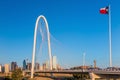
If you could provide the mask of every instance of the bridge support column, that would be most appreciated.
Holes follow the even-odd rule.
[[[111,79],[107,79],[105,80],[109,80]]]
[[[94,80],[97,78],[101,78],[101,77],[93,73],[89,73],[91,79]]]
[[[117,80],[117,78],[113,78],[113,80]]]
[[[50,73],[50,75],[53,79],[54,76],[53,73]]]

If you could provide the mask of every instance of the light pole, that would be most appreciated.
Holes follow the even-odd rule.
[[[85,51],[83,54],[83,70],[84,72],[85,62]]]

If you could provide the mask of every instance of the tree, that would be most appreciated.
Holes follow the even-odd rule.
[[[11,75],[12,79],[13,80],[22,80],[23,76],[22,74],[22,70],[21,69],[17,69],[12,72],[12,77]]]

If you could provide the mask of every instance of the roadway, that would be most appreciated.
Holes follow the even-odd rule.
[[[118,70],[114,71],[116,70],[112,71],[100,70],[83,70],[85,71],[81,70],[35,70],[35,73],[57,73],[70,74],[83,73],[89,73],[102,74],[115,74],[120,75],[120,70],[116,71]],[[26,70],[23,72],[30,73],[30,71],[28,70]]]

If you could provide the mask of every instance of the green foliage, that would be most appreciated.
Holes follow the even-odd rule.
[[[11,75],[12,79],[13,80],[22,80],[23,76],[22,74],[22,70],[21,69],[17,69],[12,72],[12,77]]]
[[[76,79],[83,79],[81,80],[86,79],[90,79],[90,78],[89,74],[84,74],[80,73],[82,74],[73,74],[73,77]]]
[[[11,76],[5,76],[5,80],[13,80],[9,77]]]

